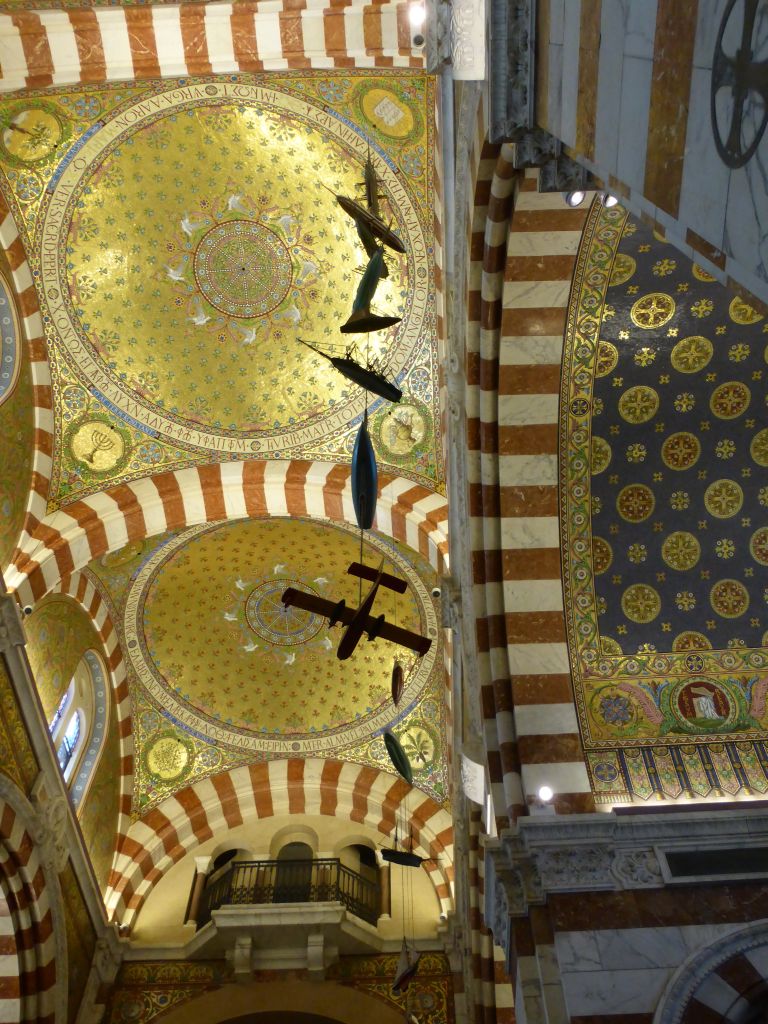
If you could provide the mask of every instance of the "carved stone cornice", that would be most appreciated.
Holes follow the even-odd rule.
[[[725,850],[750,846],[764,847],[768,841],[768,810],[743,805],[743,809],[687,811],[679,813],[622,815],[602,814],[522,818],[514,829],[502,832],[498,839],[486,839],[484,854],[485,884],[485,922],[510,958],[510,918],[526,915],[532,905],[545,903],[551,893],[655,889],[682,884],[686,879],[672,873],[666,855],[678,851]],[[726,872],[712,880],[733,880]],[[768,863],[764,872],[750,877],[768,877]]]
[[[489,138],[493,142],[516,141],[516,136],[535,126],[534,90],[536,0],[491,0],[489,50],[490,104]]]

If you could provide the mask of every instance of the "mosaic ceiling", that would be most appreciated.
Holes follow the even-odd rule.
[[[339,328],[347,318],[367,259],[352,222],[331,193],[360,196],[364,162],[369,154],[379,178],[382,214],[406,242],[407,256],[387,252],[388,273],[375,294],[375,310],[403,317],[399,325],[358,339],[359,358],[376,360],[405,393],[396,410],[377,399],[370,403],[372,435],[381,466],[443,490],[437,407],[432,222],[431,111],[434,101],[431,82],[424,74],[395,72],[373,75],[297,73],[231,79],[170,81],[26,96],[4,105],[0,127],[0,185],[8,196],[26,239],[41,302],[51,361],[58,432],[50,509],[120,482],[198,462],[243,458],[348,460],[366,397],[298,338],[339,356],[345,349]]]
[[[386,641],[363,642],[349,660],[341,663],[334,654],[341,634],[315,615],[283,607],[278,597],[289,584],[357,606],[361,583],[345,571],[361,555],[358,531],[303,520],[271,519],[201,526],[132,544],[90,564],[89,571],[114,607],[128,663],[137,750],[134,805],[138,814],[189,782],[241,764],[272,757],[329,755],[392,771],[380,734],[393,727],[413,764],[416,785],[441,802],[445,799],[442,706],[442,656],[436,611],[430,591],[434,578],[430,567],[411,552],[371,534],[364,549],[367,563],[379,564],[409,582],[405,595],[382,592],[375,609],[393,622],[436,638],[430,652],[420,659]],[[394,657],[403,664],[407,683],[398,709],[389,695]]]
[[[768,728],[768,612],[766,608],[768,419],[764,382],[768,374],[768,325],[763,317],[647,229],[626,218],[625,211],[593,209],[586,230],[570,312],[561,431],[563,489],[567,502],[563,519],[569,643],[582,732],[596,789],[617,800],[638,787],[673,795],[710,792],[713,776],[722,789],[768,790],[759,740]],[[702,743],[715,736],[731,743]]]

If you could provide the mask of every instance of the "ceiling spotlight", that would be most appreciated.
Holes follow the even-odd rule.
[[[619,201],[617,197],[609,193],[604,193],[602,197],[602,203],[605,208],[611,208],[617,205]]]
[[[582,204],[586,196],[585,191],[573,191],[566,194],[565,199],[566,204],[571,207],[577,207]]]
[[[414,27],[419,27],[423,25],[426,19],[426,14],[424,6],[420,4],[414,4],[409,7],[409,18],[410,24]]]
[[[538,793],[538,798],[543,802],[547,802],[551,800],[554,794],[552,788],[546,785],[544,785],[539,788]]]

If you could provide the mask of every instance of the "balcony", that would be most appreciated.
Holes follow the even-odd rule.
[[[237,905],[258,905],[292,903],[340,903],[352,914],[376,927],[380,911],[380,886],[343,865],[340,860],[332,858],[235,862],[220,876],[207,885],[202,894],[197,920],[198,929],[210,921],[212,912],[221,908]]]

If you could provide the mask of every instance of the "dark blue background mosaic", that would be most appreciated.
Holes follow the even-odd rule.
[[[592,429],[592,514],[593,558],[601,640],[605,653],[656,651],[765,646],[768,639],[768,325],[765,319],[643,226],[628,220],[615,262],[602,323],[595,378]]]

